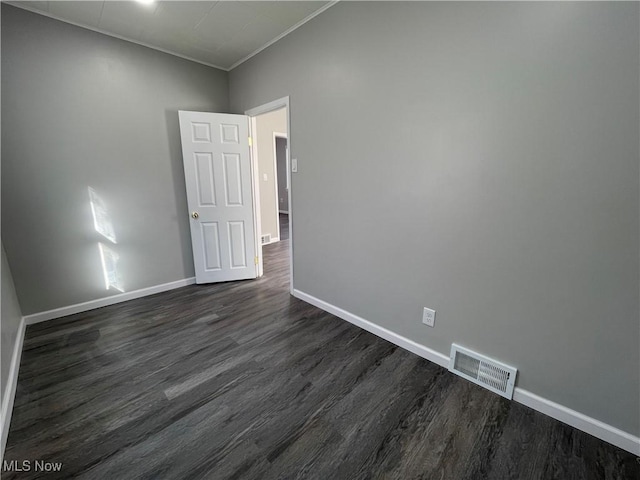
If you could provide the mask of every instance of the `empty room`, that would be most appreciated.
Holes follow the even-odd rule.
[[[640,479],[640,2],[112,1],[90,1],[9,1],[1,3],[1,451],[1,479],[486,479]]]

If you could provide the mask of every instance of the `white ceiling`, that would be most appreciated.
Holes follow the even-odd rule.
[[[226,70],[230,70],[335,3],[331,1],[227,1],[160,1],[147,5],[132,1],[10,1],[6,3],[76,25],[137,43]]]

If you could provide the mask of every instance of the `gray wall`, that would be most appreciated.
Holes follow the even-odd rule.
[[[119,256],[119,273],[126,292],[193,276],[193,269],[177,113],[181,109],[228,112],[228,75],[224,72],[7,6],[2,4],[2,230],[3,239],[24,315],[112,295],[118,290],[106,291],[97,243],[104,240],[94,231],[87,187],[92,186],[107,205],[118,242],[113,248]]]
[[[230,73],[231,111],[240,112],[290,94],[291,110],[290,149],[300,164],[292,183],[295,287],[447,355],[454,341],[520,368],[518,386],[638,436],[640,432],[639,213],[639,5],[635,3],[563,3],[343,2],[335,6]],[[437,310],[435,329],[420,324],[423,305]]]
[[[2,245],[1,273],[1,292],[0,305],[1,303],[0,334],[1,341],[0,364],[0,388],[1,400],[0,404],[4,403],[5,395],[11,362],[14,352],[15,341],[22,316],[11,273],[4,249]]]

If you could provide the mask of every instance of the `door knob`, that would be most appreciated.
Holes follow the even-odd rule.
[[[199,216],[198,212],[193,212],[191,215],[192,218],[194,219],[198,219],[199,217]]]

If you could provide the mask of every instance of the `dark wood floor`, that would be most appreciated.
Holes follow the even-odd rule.
[[[5,460],[63,462],[61,473],[4,473],[1,478],[182,479],[372,479],[639,479],[640,467],[634,456],[518,404],[503,399],[377,337],[291,297],[288,292],[287,240],[265,247],[265,276],[259,280],[189,287],[28,327]]]

